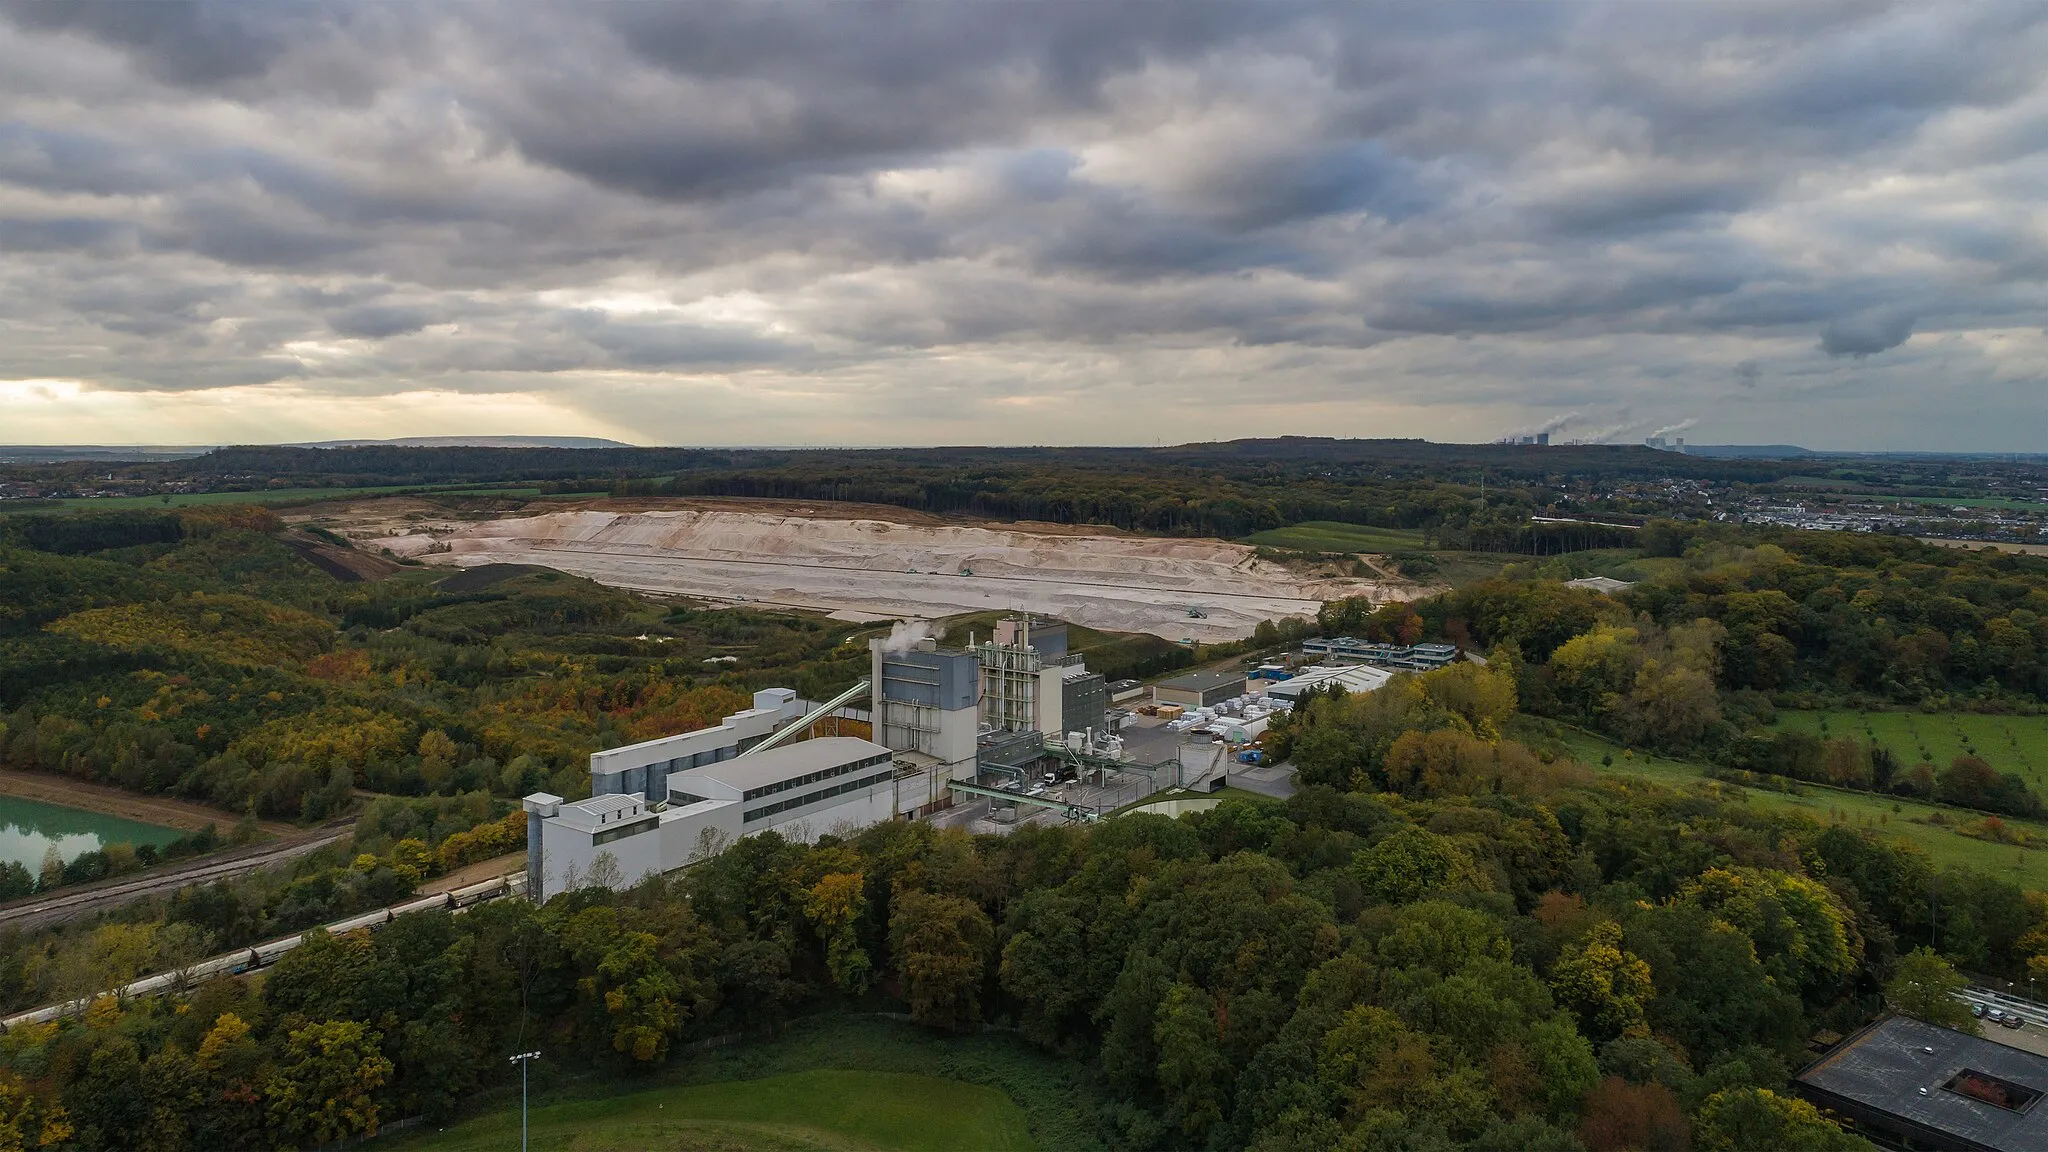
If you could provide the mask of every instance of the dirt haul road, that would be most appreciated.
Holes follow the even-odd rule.
[[[1413,586],[1350,578],[1311,578],[1256,558],[1250,547],[1213,540],[1184,540],[957,525],[927,525],[721,509],[626,512],[580,510],[477,522],[444,521],[341,529],[369,546],[425,561],[464,567],[498,563],[540,564],[616,586],[724,601],[819,609],[852,619],[934,617],[992,609],[1023,610],[1095,628],[1210,641],[1243,638],[1263,619],[1313,615],[1324,600],[1357,595],[1418,594]]]

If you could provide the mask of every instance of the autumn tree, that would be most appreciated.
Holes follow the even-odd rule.
[[[74,1130],[64,1107],[37,1096],[22,1079],[11,1071],[0,1071],[0,1152],[26,1152],[30,1149],[62,1146],[70,1140]]]
[[[1560,1004],[1576,1013],[1587,1035],[1602,1038],[1649,1035],[1644,1006],[1655,994],[1649,965],[1637,956],[1622,949],[1623,932],[1619,924],[1605,920],[1591,928],[1584,947],[1559,959],[1549,982]]]
[[[1171,984],[1158,1008],[1154,1036],[1158,1054],[1157,1080],[1167,1099],[1166,1122],[1193,1146],[1203,1144],[1212,1128],[1221,1120],[1231,1069],[1221,1047],[1221,1038],[1216,1019],[1217,1006],[1207,992],[1184,982]]]
[[[1695,1121],[1696,1148],[1701,1152],[1753,1152],[1767,1148],[1777,1152],[1868,1152],[1870,1145],[1827,1121],[1811,1103],[1759,1088],[1737,1088],[1714,1093],[1702,1104]]]
[[[658,955],[659,939],[647,931],[625,932],[600,960],[595,976],[588,982],[599,993],[612,1025],[612,1048],[641,1063],[664,1059],[671,1039],[679,1029],[684,1015],[681,984]]]
[[[1969,982],[1945,959],[1929,948],[1923,946],[1900,958],[1893,977],[1884,987],[1886,1005],[1899,1012],[1933,1024],[1980,1035],[1982,1025],[1959,995]]]
[[[1367,897],[1382,903],[1397,904],[1417,900],[1433,892],[1460,887],[1486,887],[1469,855],[1447,838],[1415,827],[1401,829],[1357,856],[1354,869]]]
[[[978,1020],[980,987],[994,939],[993,925],[978,905],[962,898],[911,890],[894,896],[890,917],[890,946],[914,1020],[959,1029]]]
[[[1850,914],[1835,894],[1816,880],[1773,869],[1740,867],[1710,869],[1681,889],[1681,901],[1710,911],[1748,936],[1766,970],[1782,983],[1814,996],[1827,996],[1849,976],[1862,954],[1862,943]]]
[[[376,1134],[380,1121],[378,1095],[394,1067],[378,1048],[382,1038],[357,1021],[340,1020],[309,1024],[289,1033],[281,1052],[279,1063],[268,1084],[269,1110],[275,1132],[301,1144],[321,1144]]]
[[[814,930],[826,945],[826,963],[835,985],[844,991],[856,994],[866,991],[871,973],[871,960],[859,941],[858,926],[867,908],[862,872],[827,872],[806,891],[805,912]]]
[[[1661,1083],[1632,1084],[1618,1076],[1603,1079],[1587,1097],[1577,1134],[1591,1152],[1686,1152],[1690,1147],[1690,1130],[1675,1094]]]
[[[240,1147],[252,1145],[262,1137],[266,1124],[261,1092],[269,1078],[266,1053],[243,1018],[231,1012],[220,1014],[204,1036],[194,1056],[195,1077],[200,1103],[192,1118],[193,1142],[201,1147]]]

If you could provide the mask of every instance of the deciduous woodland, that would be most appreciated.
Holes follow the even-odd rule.
[[[1993,755],[1913,763],[1850,732],[1825,738],[1773,723],[1779,712],[1820,706],[2033,716],[2048,692],[2048,565],[2036,558],[1927,548],[1910,540],[1654,523],[1633,547],[1536,559],[1413,605],[1329,604],[1321,628],[1376,640],[1450,639],[1488,660],[1396,680],[1372,695],[1310,698],[1269,740],[1299,768],[1300,791],[1288,802],[1238,799],[1176,821],[1146,814],[980,839],[904,822],[804,845],[758,835],[689,870],[638,886],[404,917],[377,932],[316,939],[257,979],[219,979],[176,996],[118,1004],[0,1036],[0,1146],[168,1149],[326,1145],[417,1115],[437,1124],[506,1100],[507,1053],[539,1046],[561,1076],[656,1084],[702,1040],[764,1037],[807,1015],[904,1012],[938,1038],[1003,1028],[1077,1070],[1067,1120],[1109,1148],[1405,1149],[1848,1148],[1861,1146],[1785,1089],[1817,1030],[1850,1031],[1891,1005],[1938,1016],[1954,964],[2012,979],[2048,972],[2048,899],[2007,879],[1929,855],[1876,826],[1826,821],[1753,802],[1748,785],[1851,788],[2016,826],[2042,810],[2037,781]],[[523,846],[514,797],[540,787],[575,797],[591,749],[712,722],[770,682],[819,698],[864,672],[856,626],[790,616],[673,607],[539,569],[342,582],[307,561],[270,512],[229,508],[0,520],[0,762],[295,821],[356,814],[352,837],[281,872],[136,905],[100,923],[0,939],[0,1000],[30,1007],[402,897],[426,877]],[[1576,732],[1703,763],[1727,781],[1668,788],[1571,753]],[[1562,585],[1591,570],[1637,581],[1613,597]],[[1262,628],[1247,654],[1307,632],[1299,620]]]

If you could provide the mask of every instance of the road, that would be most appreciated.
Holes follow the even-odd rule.
[[[324,827],[285,842],[270,842],[216,853],[138,875],[66,889],[0,906],[0,926],[32,930],[104,911],[150,896],[168,894],[185,887],[228,879],[287,862],[352,835],[352,822]]]

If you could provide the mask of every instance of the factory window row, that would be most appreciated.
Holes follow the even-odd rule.
[[[657,821],[649,819],[640,821],[632,825],[610,828],[594,833],[592,837],[592,845],[601,845],[654,828]]]
[[[743,823],[750,823],[837,796],[887,782],[894,776],[893,770],[882,772],[746,811],[743,817]]]
[[[698,766],[722,762],[735,757],[739,754],[740,748],[736,745],[726,745],[698,753],[674,758],[650,765],[664,774],[687,770]]]
[[[745,791],[742,799],[748,801],[808,786],[824,780],[834,778],[882,763],[890,762],[891,754],[883,753],[854,762],[840,765]]]

